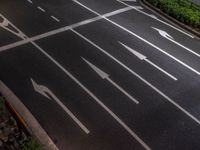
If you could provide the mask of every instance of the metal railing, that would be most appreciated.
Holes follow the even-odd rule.
[[[177,1],[179,5],[189,7],[195,10],[196,10],[200,11],[200,5],[199,5],[195,3],[190,0],[177,0]]]

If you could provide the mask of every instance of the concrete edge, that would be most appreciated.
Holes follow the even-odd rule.
[[[161,10],[155,7],[151,4],[145,0],[140,0],[140,3],[145,7],[151,11],[155,13],[162,18],[168,21],[174,25],[180,27],[185,30],[196,36],[196,38],[200,39],[200,32],[199,32],[188,26],[180,22],[174,18],[161,11]]]
[[[22,123],[26,125],[24,126],[29,128],[27,129],[30,133],[33,136],[38,140],[40,141],[42,145],[44,145],[47,150],[59,150],[56,145],[55,145],[51,139],[44,130],[36,119],[26,107],[12,91],[0,80],[0,90],[1,94],[5,97],[7,102],[11,105],[21,118],[20,117],[20,121],[22,119],[25,121]]]

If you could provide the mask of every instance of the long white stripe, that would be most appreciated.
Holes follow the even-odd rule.
[[[199,55],[198,53],[193,51],[193,50],[190,49],[185,46],[183,46],[183,45],[179,43],[174,40],[172,40],[172,39],[167,37],[167,39],[179,46],[183,48],[189,52],[197,56],[198,57],[200,57],[200,53]]]
[[[200,125],[200,121],[190,113],[182,107],[169,97],[163,93],[163,92],[158,89],[153,85],[146,80],[135,72],[128,67],[124,64],[111,55],[103,49],[88,39],[87,38],[76,31],[72,29],[73,32],[86,41],[95,47],[109,57],[120,65],[132,74],[138,78],[154,90],[159,94],[162,96],[177,108],[180,110],[193,120]]]
[[[160,48],[148,41],[136,34],[120,25],[113,21],[109,19],[104,16],[101,16],[102,15],[93,10],[82,4],[76,0],[72,0],[81,6],[94,13],[95,14],[100,16],[106,20],[116,26],[132,35],[143,41],[156,49],[168,56],[178,62],[184,66],[198,75],[200,75],[200,72],[199,72],[190,66],[186,64],[170,54]]]
[[[178,79],[163,69],[158,66],[154,63],[147,59],[144,59],[144,60],[159,70],[174,80],[177,81]]]
[[[171,25],[171,24],[168,23],[163,21],[164,20],[161,20],[156,17],[152,16],[152,15],[142,11],[138,9],[135,9],[134,7],[130,5],[125,3],[126,2],[122,2],[121,0],[115,0],[118,1],[120,3],[124,4],[126,6],[133,7],[133,9],[134,9],[139,12],[145,15],[150,17],[151,18],[156,20],[172,28],[188,36],[192,38],[193,38],[195,37],[190,34],[186,32],[185,32],[182,30],[176,27]]]
[[[44,38],[60,33],[64,32],[71,29],[86,25],[102,19],[102,17],[100,16],[98,16],[96,17],[82,21],[71,25],[67,26],[54,30],[38,35],[34,36],[35,37],[28,38],[24,40],[20,41],[10,44],[0,47],[0,52],[13,48],[18,46],[23,45],[32,41],[34,41]],[[128,11],[132,9],[131,7],[126,7],[115,11],[104,14],[103,16],[108,17],[110,17],[124,12]]]
[[[139,101],[137,100],[128,93],[122,88],[111,79],[109,78],[105,78],[119,90],[124,94],[135,103],[138,104],[139,104]]]
[[[99,99],[86,87],[77,79],[69,72],[62,66],[52,57],[40,47],[36,44],[37,43],[32,42],[38,49],[41,52],[53,62],[67,75],[78,85],[87,93],[95,100],[98,104],[112,116],[123,128],[139,142],[146,150],[151,150],[151,148],[138,137],[133,131],[133,130],[128,127],[122,120],[107,107],[103,102]]]

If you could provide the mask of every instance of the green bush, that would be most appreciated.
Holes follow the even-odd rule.
[[[29,138],[28,141],[27,141],[24,143],[22,145],[20,149],[21,150],[44,150],[44,148],[41,144],[37,143],[39,142],[32,138]]]
[[[153,5],[157,7],[164,12],[169,15],[186,24],[195,28],[196,28],[200,29],[200,9],[194,8],[196,9],[194,9],[192,4],[190,0],[146,0],[149,2]],[[200,6],[198,7],[200,8]]]

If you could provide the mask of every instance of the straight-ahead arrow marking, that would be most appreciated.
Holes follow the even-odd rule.
[[[103,79],[105,79],[111,83],[113,85],[124,94],[134,102],[137,104],[139,104],[139,101],[134,98],[129,94],[122,88],[118,85],[111,79],[110,80],[109,75],[94,65],[87,60],[85,58],[81,57],[97,74]]]
[[[163,69],[158,66],[154,63],[148,59],[147,58],[147,57],[140,53],[134,50],[121,42],[119,42],[120,44],[130,52],[136,56],[141,60],[143,60],[150,64],[151,65],[165,74],[174,80],[177,81],[178,79]]]
[[[70,116],[83,131],[87,134],[91,133],[90,132],[77,118],[58,98],[46,87],[42,85],[37,84],[32,78],[31,80],[34,90],[48,99],[53,100],[55,100],[60,107]],[[47,95],[49,94],[50,96]]]
[[[153,27],[152,27],[154,30],[158,31],[161,36],[165,38],[179,46],[183,48],[193,54],[199,57],[200,57],[200,54],[197,53],[190,49],[175,41],[173,37],[166,32],[160,29]]]

